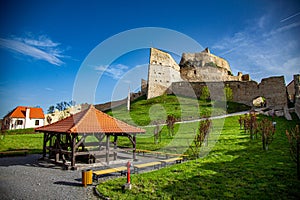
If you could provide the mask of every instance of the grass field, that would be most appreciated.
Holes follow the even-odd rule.
[[[131,108],[132,112],[127,112],[127,106],[125,105],[115,108],[107,113],[130,124],[143,126],[153,123],[155,121],[160,123],[164,123],[168,115],[172,115],[180,121],[188,120],[193,119],[200,118],[206,116],[214,116],[226,114],[226,109],[228,113],[230,113],[248,110],[251,108],[243,104],[232,102],[212,102],[203,100],[199,100],[191,98],[183,97],[172,95],[163,95],[158,97],[147,100],[143,97],[139,98],[131,104]]]
[[[273,142],[268,151],[262,150],[261,139],[250,140],[248,135],[244,131],[239,129],[238,117],[230,117],[226,118],[224,127],[218,141],[209,155],[203,158],[167,167],[159,170],[137,175],[132,175],[131,180],[132,186],[132,190],[122,193],[121,186],[126,182],[126,178],[120,178],[101,183],[97,186],[98,191],[107,196],[113,199],[300,199],[300,182],[296,177],[296,164],[291,160],[289,152],[289,145],[285,134],[285,130],[295,126],[295,121],[289,122],[282,118],[276,118],[277,127]]]
[[[1,136],[0,141],[0,152],[13,150],[28,149],[29,153],[42,153],[43,139],[43,133],[25,134],[23,131],[21,134],[19,130],[18,132],[20,133],[15,133],[11,131],[10,135],[9,133]]]
[[[96,189],[103,194],[113,199],[300,199],[300,182],[296,177],[296,164],[290,158],[288,142],[284,131],[293,127],[300,121],[288,121],[283,118],[275,118],[277,123],[276,133],[268,151],[263,151],[260,138],[251,141],[248,134],[239,129],[238,116],[226,118],[223,126],[224,119],[213,120],[214,129],[210,135],[209,145],[212,149],[207,156],[180,164],[167,167],[159,170],[137,175],[132,175],[131,181],[133,185],[132,190],[122,193],[121,186],[126,182],[125,178],[114,179],[99,184]],[[164,122],[167,115],[171,114],[180,119],[193,119],[208,115],[224,114],[224,106],[217,102],[196,101],[196,100],[169,95],[149,100],[140,99],[131,105],[131,113],[127,112],[124,105],[109,112],[112,116],[133,124],[145,125],[157,121]],[[171,138],[166,127],[161,127],[161,142],[154,144],[153,132],[155,127],[145,127],[146,134],[137,136],[137,148],[150,150],[167,151],[174,148],[188,153],[189,149],[185,148],[193,141],[193,134],[199,123],[175,124],[175,135]],[[23,149],[28,149],[30,153],[42,153],[42,147],[43,135],[34,133],[32,129],[27,130],[11,131],[1,135],[0,142],[0,151]],[[227,113],[236,112],[249,109],[249,107],[239,104],[228,102]],[[118,142],[119,146],[132,146],[128,139],[120,137]],[[91,136],[88,141],[94,141]],[[213,140],[217,141],[214,146]]]

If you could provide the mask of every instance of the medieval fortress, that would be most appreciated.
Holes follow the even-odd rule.
[[[175,61],[169,53],[151,47],[150,53],[148,77],[148,81],[142,80],[142,94],[147,94],[148,99],[159,96],[163,94],[173,94],[194,97],[200,97],[203,86],[208,86],[211,96],[215,96],[216,101],[221,91],[225,86],[231,88],[233,95],[232,101],[246,104],[247,105],[253,106],[253,100],[259,97],[264,97],[266,102],[266,106],[271,109],[284,111],[287,112],[287,106],[288,100],[284,76],[272,77],[262,79],[261,83],[258,83],[250,79],[249,74],[242,74],[240,71],[235,77],[232,73],[229,63],[224,59],[210,53],[210,50],[207,48],[203,51],[199,53],[183,53],[179,65]]]
[[[131,93],[130,100],[132,101],[143,95],[147,95],[147,99],[153,98],[165,94],[173,94],[183,96],[200,98],[202,92],[202,88],[207,86],[213,100],[222,100],[222,93],[224,95],[224,87],[230,87],[232,91],[233,97],[232,101],[242,103],[253,107],[253,100],[262,97],[265,99],[266,104],[265,106],[274,111],[280,116],[284,115],[289,119],[288,106],[288,100],[287,89],[285,83],[284,76],[272,77],[262,79],[261,84],[251,80],[249,74],[242,74],[242,72],[238,72],[237,76],[233,76],[229,63],[224,59],[210,53],[208,48],[199,53],[183,53],[179,65],[175,61],[170,54],[155,48],[150,48],[150,55],[148,73],[148,80],[142,80],[141,87],[141,91],[137,93]],[[61,119],[81,111],[86,106],[78,105],[63,111],[59,111],[45,115],[45,125],[51,123],[55,122]],[[295,93],[295,110],[300,118],[300,75],[295,75],[294,78],[293,96]],[[98,109],[104,111],[123,105],[127,103],[127,98],[121,100],[109,102],[102,104],[94,105]]]

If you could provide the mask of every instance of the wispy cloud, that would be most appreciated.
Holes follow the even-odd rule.
[[[294,14],[289,16],[290,17],[287,17],[281,20],[280,22],[284,22],[293,18],[299,15],[300,15],[300,12],[298,12]]]
[[[4,38],[0,38],[0,47],[8,49],[36,59],[43,60],[57,66],[64,64],[64,62],[59,58],[66,57],[62,54],[63,52],[57,47],[61,44],[54,42],[46,36],[42,35],[43,36],[40,36],[36,39],[29,37],[24,38],[16,37],[11,38],[7,39]]]
[[[45,89],[45,90],[50,91],[54,91],[54,89],[48,87],[46,88]]]
[[[116,64],[118,65],[106,66],[96,66],[95,69],[97,71],[103,73],[108,76],[112,77],[112,78],[117,80],[121,78],[125,73],[128,69],[129,67],[125,65],[121,64]]]
[[[258,81],[262,78],[273,75],[284,75],[291,79],[292,74],[299,73],[300,65],[300,43],[295,33],[299,30],[300,22],[294,22],[290,24],[284,25],[281,24],[272,20],[271,16],[265,15],[255,21],[250,25],[230,36],[226,37],[219,41],[211,48],[218,52],[218,55],[222,56],[229,60],[234,72],[236,72],[235,69],[241,70],[243,72],[249,72],[251,77]],[[287,17],[285,21],[288,21]],[[295,17],[296,15],[290,17]]]

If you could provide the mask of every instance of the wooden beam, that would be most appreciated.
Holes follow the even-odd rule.
[[[129,134],[127,134],[127,136],[131,142],[133,147],[133,159],[136,160],[136,134],[133,134],[133,136]]]
[[[105,134],[95,134],[94,136],[97,138],[100,143],[104,138],[105,136]]]
[[[106,135],[106,161],[109,166],[109,149],[110,135]]]
[[[99,152],[101,149],[101,147],[103,143],[101,141],[104,139],[105,135],[106,134],[101,134],[97,133],[99,134],[95,134],[95,136],[98,140],[98,142],[97,146],[99,147]]]
[[[133,154],[133,160],[136,160],[136,134],[134,134],[133,137],[133,149],[134,147]]]
[[[43,143],[43,158],[47,157],[46,156],[46,146],[48,135],[48,133],[44,132],[44,136],[43,140],[44,138]]]
[[[118,136],[116,135],[114,135],[114,160],[117,160],[117,153],[116,148],[117,150],[117,142]]]
[[[71,165],[73,169],[75,166],[75,160],[76,154],[75,156],[76,147],[75,149],[76,143],[76,139],[77,135],[72,135],[72,140],[71,144],[72,142],[71,151]]]
[[[60,142],[60,135],[59,133],[56,137],[55,146],[57,151],[55,151],[55,162],[58,162],[59,160],[60,155],[59,150],[61,149]]]
[[[79,142],[77,142],[74,148],[77,149],[85,140],[87,136],[85,135],[83,135],[81,139],[80,138]]]

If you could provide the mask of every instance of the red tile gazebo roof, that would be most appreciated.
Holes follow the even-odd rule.
[[[92,105],[87,109],[85,110],[66,118],[55,123],[40,127],[35,129],[35,131],[42,132],[47,132],[70,133],[95,133],[116,134],[120,134],[125,133],[129,134],[138,133],[145,133],[145,130],[137,127],[132,126],[126,123],[116,119],[98,110]]]

